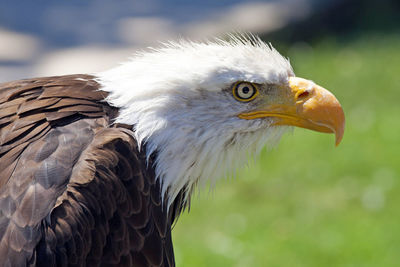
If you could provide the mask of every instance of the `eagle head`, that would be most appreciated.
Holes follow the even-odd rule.
[[[340,143],[344,130],[344,113],[338,100],[328,91],[309,80],[296,77],[288,60],[281,56],[272,46],[265,43],[255,36],[239,36],[224,40],[200,43],[185,41],[165,43],[162,47],[138,53],[128,62],[110,70],[98,74],[101,90],[109,92],[108,103],[121,109],[116,121],[133,125],[135,136],[140,146],[145,146],[148,157],[155,155],[154,166],[157,178],[161,181],[163,197],[171,204],[178,194],[183,191],[186,199],[188,199],[196,185],[213,184],[216,179],[230,174],[238,167],[246,163],[249,156],[255,155],[266,145],[274,145],[290,126],[295,126],[336,135],[336,145]]]

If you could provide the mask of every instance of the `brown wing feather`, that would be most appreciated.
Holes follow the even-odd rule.
[[[131,130],[120,125],[110,126],[117,111],[104,103],[105,93],[97,90],[99,86],[90,75],[71,75],[10,82],[0,85],[0,252],[1,265],[22,266],[28,265],[49,266],[77,265],[84,266],[174,266],[171,236],[171,216],[167,215],[160,196],[160,187],[152,169],[147,167],[144,155],[139,152]]]

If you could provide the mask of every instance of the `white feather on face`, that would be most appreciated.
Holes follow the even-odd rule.
[[[236,116],[252,107],[252,102],[242,103],[233,98],[231,90],[232,84],[238,81],[246,81],[261,84],[282,84],[287,82],[288,77],[295,76],[288,61],[275,50],[256,37],[249,37],[231,37],[230,41],[217,40],[213,42],[201,43],[182,41],[178,43],[169,43],[160,48],[138,54],[125,64],[97,75],[103,90],[110,93],[107,101],[121,110],[116,122],[134,125],[135,136],[139,145],[146,145],[146,152],[148,157],[156,151],[155,169],[157,178],[161,180],[163,194],[170,205],[181,190],[186,190],[185,198],[189,196],[197,184],[214,183],[216,179],[230,174],[236,168],[246,163],[250,155],[256,154],[266,143],[275,144],[287,127],[269,127],[270,119],[246,120],[241,119]]]

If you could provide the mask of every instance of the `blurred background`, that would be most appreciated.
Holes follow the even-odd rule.
[[[190,212],[182,215],[173,231],[177,266],[400,266],[400,107],[398,97],[400,86],[400,1],[348,0],[287,0],[251,1],[229,0],[216,1],[148,0],[144,1],[128,0],[79,0],[59,1],[1,0],[0,5],[0,82],[22,78],[73,73],[92,73],[110,68],[127,59],[135,50],[157,45],[161,41],[183,38],[202,40],[214,36],[223,37],[227,32],[244,31],[259,34],[264,40],[270,42],[284,55],[289,57],[298,76],[311,79],[333,92],[341,102],[346,114],[347,125],[343,143],[334,149],[334,137],[300,129],[284,137],[277,148],[262,152],[259,160],[252,162],[234,178],[222,179],[211,193],[206,189],[194,199]]]

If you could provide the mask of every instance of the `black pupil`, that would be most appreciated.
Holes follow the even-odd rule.
[[[249,93],[250,90],[249,87],[245,86],[247,87],[243,87],[242,90],[242,92],[245,94]]]

